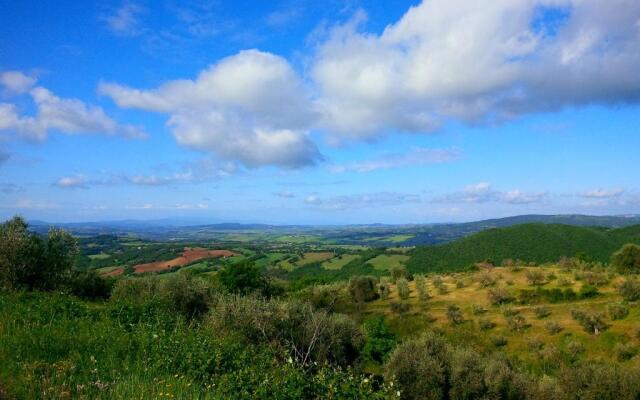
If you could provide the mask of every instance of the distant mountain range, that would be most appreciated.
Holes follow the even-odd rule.
[[[530,223],[543,224],[558,224],[583,227],[592,226],[616,228],[640,224],[640,215],[607,216],[569,215],[524,215],[462,223],[416,224],[393,225],[379,224],[345,225],[341,226],[333,225],[322,226],[314,225],[277,225],[218,222],[203,224],[201,219],[189,218],[172,218],[153,220],[126,220],[52,224],[42,221],[29,221],[33,230],[45,233],[49,226],[61,227],[79,236],[92,236],[106,234],[122,236],[129,235],[156,240],[238,240],[239,234],[245,234],[245,241],[258,240],[267,241],[282,235],[309,235],[309,241],[342,244],[365,244],[371,246],[404,246],[445,243],[491,228],[498,228]]]

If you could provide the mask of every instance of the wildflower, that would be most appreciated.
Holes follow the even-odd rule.
[[[401,395],[401,393],[398,389],[397,394],[397,396],[400,397]]]

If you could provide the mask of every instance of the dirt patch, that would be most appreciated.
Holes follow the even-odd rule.
[[[218,258],[222,257],[225,258],[238,255],[238,254],[228,250],[212,250],[201,248],[185,248],[182,255],[171,260],[154,262],[135,265],[133,268],[135,273],[139,274],[140,273],[155,272],[162,271],[176,267],[187,265],[199,260],[209,258]]]

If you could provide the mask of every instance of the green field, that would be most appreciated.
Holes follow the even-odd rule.
[[[357,255],[349,254],[346,254],[336,257],[322,263],[322,268],[330,270],[339,270],[348,263],[358,257]]]
[[[372,265],[376,270],[383,270],[387,271],[395,267],[400,267],[404,266],[406,262],[411,258],[405,255],[394,255],[382,254],[368,261],[367,263]]]

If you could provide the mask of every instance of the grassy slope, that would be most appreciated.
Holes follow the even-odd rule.
[[[460,270],[472,263],[488,259],[498,263],[507,258],[520,259],[524,261],[542,263],[555,261],[564,256],[573,256],[582,251],[595,260],[604,262],[609,260],[611,254],[625,243],[630,242],[640,243],[640,225],[617,229],[611,229],[592,227],[579,227],[563,225],[524,224],[505,228],[490,229],[447,244],[433,246],[417,247],[407,265],[410,270],[415,272],[424,271],[451,271]]]
[[[377,300],[367,305],[366,315],[382,314],[387,316],[392,327],[402,337],[409,337],[420,333],[429,327],[441,330],[452,340],[474,346],[478,350],[493,349],[492,338],[496,336],[504,336],[507,340],[507,345],[503,348],[508,354],[516,355],[530,365],[544,369],[538,353],[530,348],[532,341],[541,341],[547,349],[557,348],[562,356],[566,356],[568,342],[575,341],[582,343],[586,349],[585,356],[606,359],[615,358],[614,347],[616,343],[630,342],[636,346],[640,345],[640,338],[635,336],[635,331],[640,325],[640,308],[630,303],[630,315],[624,319],[612,321],[607,317],[609,329],[598,336],[593,336],[585,332],[582,328],[571,316],[571,309],[586,309],[606,313],[608,304],[622,302],[614,287],[623,278],[616,276],[607,284],[599,288],[600,294],[596,298],[556,303],[542,303],[534,305],[511,304],[505,307],[516,308],[531,326],[523,332],[513,332],[509,330],[503,313],[505,306],[491,306],[488,297],[488,291],[492,288],[481,288],[474,280],[474,273],[467,272],[442,276],[449,293],[439,294],[428,278],[428,290],[431,298],[423,303],[418,300],[414,282],[410,282],[411,296],[406,302],[411,306],[408,313],[401,316],[392,312],[390,303],[399,301],[395,285],[391,289],[391,298],[384,300]],[[505,268],[496,268],[489,273],[497,279],[496,287],[502,287],[515,293],[521,289],[533,289],[526,281],[526,268],[516,272]],[[447,307],[452,304],[459,305],[467,322],[455,327],[450,324],[446,315]],[[577,292],[583,283],[576,281],[571,272],[565,271],[555,267],[534,267],[542,270],[547,274],[552,272],[559,277],[564,277],[571,282],[571,287]],[[534,313],[534,309],[541,305],[548,307],[551,311],[551,315],[543,319],[538,319]],[[487,319],[497,324],[495,328],[485,331],[479,330],[478,323],[479,319]],[[552,335],[544,327],[549,322],[559,323],[563,329],[560,333]],[[472,306],[477,304],[486,308],[487,312],[480,315],[473,315]],[[543,286],[548,289],[557,287],[557,279]],[[466,286],[458,289],[454,283],[460,279]],[[431,323],[426,319],[427,314],[435,318]]]

